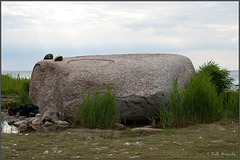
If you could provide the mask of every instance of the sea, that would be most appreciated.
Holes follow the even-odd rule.
[[[2,71],[1,74],[3,75],[10,74],[14,77],[18,77],[18,76],[22,78],[29,78],[27,79],[31,78],[32,71]],[[232,77],[234,79],[233,84],[235,85],[239,85],[239,70],[230,70],[230,77]]]

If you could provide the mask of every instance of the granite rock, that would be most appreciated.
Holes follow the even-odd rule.
[[[195,71],[192,63],[190,59],[184,56],[172,54],[123,54],[121,55],[101,55],[91,56],[69,57],[64,57],[63,61],[43,60],[37,63],[34,67],[31,78],[30,87],[30,96],[33,100],[33,104],[39,107],[41,114],[48,110],[58,111],[61,116],[67,119],[73,116],[77,109],[83,102],[83,98],[87,95],[89,91],[92,93],[97,90],[101,90],[105,84],[111,86],[112,91],[116,93],[117,100],[121,103],[119,110],[121,119],[132,121],[139,121],[146,120],[156,112],[160,105],[163,98],[167,104],[170,98],[170,92],[173,86],[173,81],[174,77],[178,77],[178,83],[180,87],[183,87]]]

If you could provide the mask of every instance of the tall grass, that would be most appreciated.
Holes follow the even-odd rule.
[[[207,73],[199,72],[192,76],[191,77],[186,89],[184,91],[184,96],[182,104],[183,104],[183,117],[184,123],[206,123],[216,121],[221,119],[223,109],[222,105],[222,101],[221,97],[218,96],[217,91],[215,85],[211,82],[211,78]]]
[[[15,79],[12,75],[13,74],[9,74],[5,75],[1,75],[1,93],[2,95],[6,95],[19,94],[22,88],[22,86],[23,82],[27,80],[26,78],[22,78],[18,75]]]
[[[201,123],[206,123],[216,121],[221,119],[223,110],[222,101],[220,97],[218,97],[215,85],[212,84],[208,75],[209,74],[197,73],[192,75],[185,89],[178,88],[178,78],[175,78],[173,88],[170,94],[170,100],[169,105],[162,101],[162,105],[160,108],[158,116],[154,119],[158,124],[153,125],[163,128],[169,128],[181,126],[185,126],[190,124]]]
[[[239,91],[235,92],[233,91],[229,92],[232,82],[232,78],[229,77],[229,73],[226,69],[222,69],[214,62],[211,61],[207,63],[200,67],[200,70],[191,76],[185,88],[178,88],[178,83],[177,85],[178,78],[175,78],[174,81],[173,88],[170,94],[170,101],[167,105],[163,100],[158,114],[151,119],[152,123],[152,126],[164,128],[170,128],[175,127],[184,126],[197,123],[207,123],[217,121],[222,119],[226,117],[232,119],[239,119]]]
[[[18,102],[18,103],[22,105],[31,104],[32,102],[29,96],[29,89],[30,79],[25,78],[21,78],[19,75],[15,78],[11,75],[13,74],[9,74],[5,75],[1,75],[1,94],[4,95],[18,95],[16,99]]]
[[[103,92],[97,91],[91,96],[89,92],[86,98],[84,98],[83,105],[79,107],[76,113],[73,118],[73,125],[77,126],[76,125],[79,121],[81,125],[85,127],[92,128],[105,128],[103,129],[109,128],[113,128],[118,120],[119,120],[119,115],[118,113],[119,103],[115,100],[116,94],[112,93],[112,92],[109,86],[108,86],[106,92]]]
[[[239,118],[239,91],[233,92],[235,91],[230,91],[232,92],[225,92],[225,93],[221,95],[223,100],[224,112],[224,118],[240,119]]]
[[[21,89],[19,92],[18,99],[17,99],[20,104],[23,105],[32,104],[32,101],[30,97],[29,96],[29,91],[30,79],[25,79],[22,84]]]

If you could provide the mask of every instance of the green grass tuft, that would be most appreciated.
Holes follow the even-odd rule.
[[[22,85],[25,80],[27,80],[26,78],[22,78],[18,75],[15,79],[12,75],[13,74],[9,74],[5,75],[1,75],[1,93],[2,95],[6,95],[19,94],[22,88]]]
[[[76,126],[79,122],[82,126],[86,127],[91,128],[103,128],[105,129],[110,128],[114,128],[116,123],[119,121],[119,115],[118,113],[119,103],[115,100],[116,94],[112,93],[112,92],[109,86],[108,86],[106,92],[103,92],[97,91],[91,96],[89,92],[87,96],[84,100],[83,105],[81,106],[73,117],[73,126]]]
[[[12,101],[8,102],[2,101],[2,107],[5,108],[8,106],[11,107],[16,107],[21,104],[22,105],[31,104],[32,102],[29,96],[29,89],[30,79],[25,78],[21,78],[19,75],[15,78],[11,75],[13,74],[9,74],[5,75],[1,75],[1,94],[6,96],[10,96],[14,95],[14,99]],[[16,99],[15,97],[16,95]]]
[[[162,100],[162,104],[159,108],[159,113],[151,118],[150,119],[153,127],[166,128],[170,128],[177,127],[186,126],[199,123],[208,123],[218,121],[224,119],[239,119],[239,91],[236,92],[234,91],[229,92],[232,82],[231,84],[232,79],[229,76],[229,71],[220,68],[216,63],[212,61],[200,67],[199,71],[192,75],[185,88],[178,88],[178,78],[175,78],[174,81],[173,88],[170,95],[170,103],[166,104]]]

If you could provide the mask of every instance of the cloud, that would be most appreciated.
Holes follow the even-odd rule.
[[[228,50],[210,49],[206,50],[202,49],[204,50],[192,50],[177,52],[179,54],[184,55],[190,58],[192,61],[194,65],[195,69],[199,69],[199,65],[200,66],[204,63],[212,60],[217,63],[223,68],[225,68],[229,70],[235,70],[239,68],[238,62],[239,58],[239,56],[238,51],[234,50]]]
[[[131,53],[176,52],[193,51],[197,55],[198,51],[210,50],[219,51],[219,50],[230,51],[237,55],[238,45],[238,3],[232,2],[2,2],[2,52],[4,59],[19,54],[26,57],[29,50],[38,57],[43,56],[36,55],[50,51],[61,52],[70,56],[77,54],[109,54],[131,52]],[[235,69],[237,65],[234,58],[230,58],[235,65]],[[14,50],[10,52],[11,48],[18,49],[16,54]],[[208,55],[203,52],[204,57]]]

